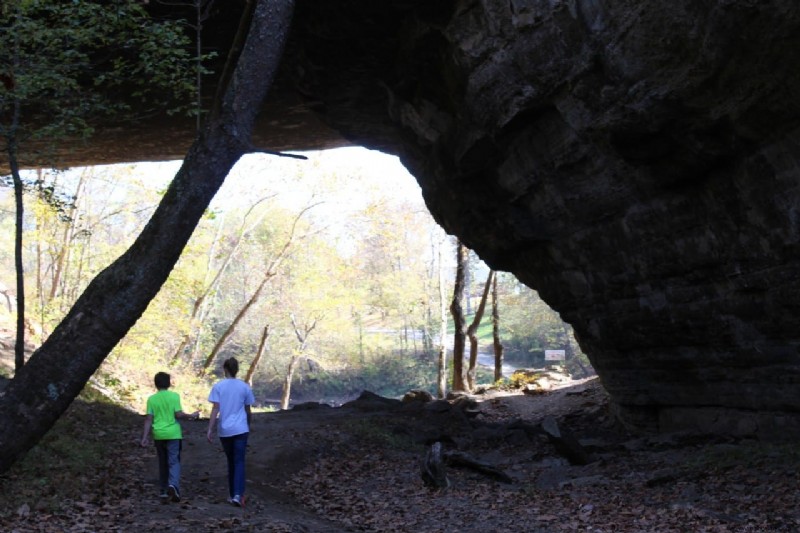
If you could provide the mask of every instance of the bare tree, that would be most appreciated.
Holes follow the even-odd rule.
[[[454,320],[453,365],[453,391],[466,391],[468,385],[467,381],[466,368],[464,364],[466,333],[466,324],[462,304],[464,294],[465,272],[468,250],[459,239],[456,255],[457,259],[456,276],[453,295],[450,306],[450,310]]]
[[[305,353],[309,337],[311,333],[315,328],[318,322],[318,317],[313,318],[310,323],[304,324],[302,328],[297,324],[294,314],[290,315],[292,325],[299,344],[298,348],[292,354],[285,378],[283,388],[281,400],[281,409],[284,410],[288,409],[291,392],[291,386],[295,370],[299,362]]]
[[[494,360],[494,378],[495,382],[499,382],[503,378],[502,371],[504,356],[504,347],[501,342],[499,327],[500,322],[499,313],[498,286],[498,276],[495,274],[492,285],[492,314],[493,336]]]
[[[494,276],[494,271],[490,270],[489,274],[486,281],[479,304],[474,315],[473,320],[467,329],[467,333],[470,343],[470,349],[469,366],[467,372],[467,383],[470,391],[474,390],[476,386],[476,376],[478,349],[478,344],[477,331],[480,325],[485,309],[486,304]]]
[[[298,223],[305,213],[318,204],[312,204],[302,209],[297,215],[293,221],[289,236],[279,251],[272,259],[267,267],[259,284],[253,294],[239,311],[231,323],[215,344],[205,361],[199,372],[201,376],[211,365],[221,349],[234,333],[238,325],[252,306],[256,303],[268,281],[277,274],[278,268],[285,258],[293,242],[297,239],[296,232]]]
[[[246,38],[243,45],[233,47],[241,52],[227,84],[203,130],[190,149],[182,165],[149,222],[129,249],[95,278],[53,332],[14,377],[0,396],[0,471],[4,472],[45,434],[68,407],[109,353],[140,317],[168,277],[198,222],[230,170],[243,154],[255,151],[250,139],[255,119],[277,70],[289,30],[294,6],[293,0],[258,0],[249,4],[241,24],[250,30],[241,32]]]
[[[192,336],[199,336],[198,330],[202,324],[208,309],[207,303],[209,294],[214,290],[238,251],[242,241],[249,233],[262,222],[264,215],[258,217],[254,223],[247,225],[248,217],[257,206],[274,195],[268,197],[260,198],[249,207],[243,219],[234,241],[212,279],[206,283],[205,288],[194,301],[190,318],[190,330],[184,336],[178,347],[173,354],[171,361],[176,362],[183,354],[187,345],[191,342]],[[194,360],[194,352],[191,359]]]

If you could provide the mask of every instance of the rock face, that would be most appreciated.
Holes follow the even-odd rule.
[[[618,416],[633,428],[650,430],[699,429],[769,438],[800,434],[800,90],[800,11],[792,0],[431,0],[298,0],[295,25],[281,76],[256,139],[266,147],[308,149],[355,143],[397,154],[419,182],[434,218],[496,269],[509,271],[534,289],[569,322],[611,396]],[[190,135],[170,144],[158,140],[167,128],[151,128],[146,143],[125,146],[125,154],[141,160],[183,156]],[[84,164],[117,158],[108,145],[100,155],[77,156]],[[134,130],[120,134],[130,142]]]
[[[770,437],[800,430],[800,169],[799,93],[800,13],[793,0],[656,1],[652,0],[485,0],[397,2],[333,2],[305,1],[299,6],[297,82],[302,91],[319,103],[320,117],[352,142],[397,153],[421,184],[427,204],[437,220],[495,268],[510,271],[541,294],[572,326],[611,395],[620,418],[638,429],[699,429]]]

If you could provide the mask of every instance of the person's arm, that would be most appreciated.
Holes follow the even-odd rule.
[[[148,444],[148,439],[153,419],[153,414],[148,414],[145,418],[143,429],[142,438],[140,443],[142,447],[146,447]]]
[[[251,407],[250,405],[245,405],[246,416],[248,428],[249,431],[252,431],[252,427],[251,420],[252,420]]]
[[[209,417],[209,422],[207,434],[207,440],[212,443],[216,427],[217,420],[219,411],[219,402],[212,402],[212,409],[211,413]]]
[[[195,411],[194,413],[189,414],[185,413],[182,411],[176,411],[175,414],[176,419],[193,420],[195,420],[199,419],[200,413],[199,411]]]

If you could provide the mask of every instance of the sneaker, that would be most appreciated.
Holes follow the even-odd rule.
[[[239,495],[235,495],[234,497],[230,499],[230,503],[235,506],[237,507],[241,507],[243,505],[242,500],[242,499]]]
[[[174,502],[180,502],[180,495],[176,487],[171,485],[168,488],[168,497]]]
[[[159,493],[159,498],[162,503],[166,503],[169,497],[168,493],[166,491]]]

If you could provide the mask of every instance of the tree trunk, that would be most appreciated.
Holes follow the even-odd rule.
[[[264,328],[257,353],[251,363],[245,376],[244,381],[250,385],[252,385],[252,378],[259,364],[267,345],[267,341],[269,336],[270,326],[268,325],[264,327]]]
[[[478,343],[477,332],[484,313],[486,304],[494,276],[494,271],[490,269],[480,301],[472,322],[468,328],[467,333],[470,343],[470,348],[469,367],[467,373],[468,385],[469,391],[473,391],[476,386],[476,373],[478,350]]]
[[[244,153],[252,150],[250,139],[254,120],[278,67],[289,28],[294,4],[292,0],[258,0],[252,9],[251,24],[244,47],[218,109],[190,149],[183,163],[151,219],[131,247],[92,281],[59,325],[9,384],[0,398],[0,473],[5,471],[49,430],[78,394],[112,349],[140,317],[169,275],[202,215],[232,167]]]
[[[258,299],[264,287],[272,276],[269,271],[263,278],[253,295],[250,298],[240,309],[235,317],[217,341],[207,357],[198,373],[201,377],[207,371],[224,345],[233,334],[236,328],[247,312]]]
[[[492,298],[492,313],[493,335],[494,361],[494,381],[498,382],[503,379],[502,369],[504,360],[504,347],[501,342],[499,328],[499,307],[497,281],[498,276],[496,274],[493,279]]]
[[[290,361],[284,381],[280,406],[281,410],[288,410],[291,392],[291,386],[295,370],[300,359],[300,354],[296,355],[293,355]]]
[[[13,107],[10,130],[6,134],[6,145],[13,182],[16,214],[15,219],[15,229],[14,250],[16,281],[16,330],[15,353],[15,376],[20,372],[25,363],[24,355],[25,341],[25,304],[24,271],[22,258],[23,230],[23,183],[19,172],[18,151],[18,140],[17,136],[20,122],[21,108],[19,100],[15,98]],[[14,62],[19,63],[19,54],[14,52]]]
[[[208,356],[199,372],[199,376],[206,372],[221,349],[233,333],[241,320],[258,299],[263,289],[268,281],[277,274],[278,267],[282,262],[296,237],[296,233],[297,225],[302,216],[316,204],[305,207],[295,218],[289,236],[279,252],[272,259],[268,266],[263,278],[253,295],[239,311],[232,322],[217,342]]]
[[[191,341],[192,336],[197,337],[204,321],[208,306],[206,306],[209,295],[217,285],[238,251],[244,236],[254,229],[264,219],[263,215],[256,220],[252,225],[246,226],[248,216],[257,206],[268,198],[261,198],[251,205],[245,215],[234,242],[211,281],[206,284],[202,292],[195,300],[190,318],[190,331],[185,334],[179,346],[173,354],[171,361],[174,365],[181,357],[186,347]],[[222,230],[218,229],[212,249],[216,247],[217,236]],[[210,269],[211,255],[209,256],[207,273]],[[193,349],[192,362],[195,354]]]
[[[67,221],[65,222],[61,238],[60,248],[57,253],[52,280],[47,301],[48,303],[53,301],[59,294],[63,294],[66,291],[61,290],[68,267],[70,256],[71,244],[74,239],[78,197],[82,196],[86,178],[86,169],[80,174],[71,205],[68,208]]]
[[[438,357],[438,366],[437,393],[439,398],[444,398],[446,394],[447,378],[446,372],[447,348],[447,306],[445,298],[445,277],[443,261],[442,247],[444,243],[444,238],[439,246],[438,258],[439,260],[439,288],[440,310],[440,343]]]
[[[24,270],[22,256],[23,246],[23,184],[19,172],[16,149],[16,138],[8,139],[9,163],[11,167],[14,189],[16,216],[15,221],[15,243],[14,247],[16,280],[16,330],[15,353],[15,376],[19,374],[25,364],[24,354],[25,342],[25,295]]]
[[[442,442],[435,442],[429,447],[420,463],[421,472],[421,476],[425,485],[435,489],[447,489],[451,484],[446,472],[446,467],[443,461],[442,450]]]
[[[317,324],[317,319],[314,319],[311,324],[307,324],[301,329],[297,323],[294,315],[289,315],[299,344],[299,348],[292,356],[284,382],[281,400],[281,409],[284,410],[288,409],[291,392],[291,387],[294,373],[296,369],[297,365],[304,354],[310,333],[314,330]]]
[[[453,367],[453,391],[463,391],[467,390],[467,382],[466,369],[464,363],[465,342],[466,334],[466,324],[462,306],[462,302],[464,290],[465,273],[467,250],[465,246],[459,241],[457,247],[457,263],[456,276],[453,296],[450,307],[450,310],[454,320]]]
[[[222,272],[226,269],[238,244],[235,243],[232,249],[228,251],[227,256],[211,281],[206,283],[205,287],[201,293],[194,300],[187,330],[182,337],[181,341],[170,359],[170,364],[175,365],[184,356],[186,349],[192,342],[192,337],[197,342],[205,315],[207,300],[208,296],[220,277]],[[208,258],[206,268],[206,281],[211,268],[212,257],[214,256],[221,231],[221,223],[216,232],[213,240],[208,252]],[[195,351],[193,349],[189,362],[194,362]]]
[[[467,249],[465,258],[464,275],[464,305],[465,313],[468,317],[472,312],[472,295],[471,290],[473,282],[473,275],[470,263],[470,250]]]

